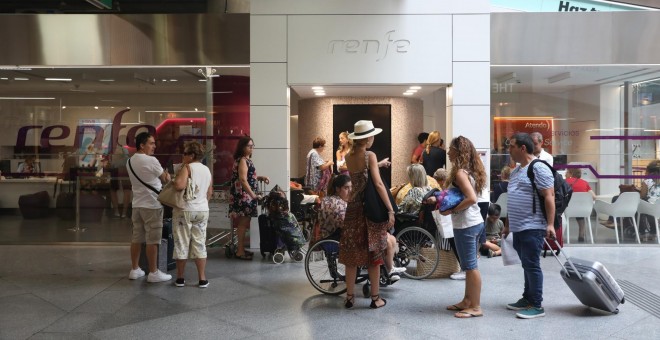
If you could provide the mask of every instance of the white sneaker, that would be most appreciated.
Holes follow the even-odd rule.
[[[466,273],[463,271],[459,271],[461,272],[454,273],[450,275],[450,278],[454,280],[465,280],[466,278]]]
[[[145,276],[145,272],[140,268],[139,267],[136,269],[132,269],[129,273],[128,277],[130,280],[134,280],[139,278]]]
[[[398,275],[391,275],[390,277],[390,281],[393,283],[398,281],[400,280],[400,276]]]
[[[390,275],[393,274],[397,274],[406,272],[406,268],[404,267],[392,267],[392,268],[389,273]]]
[[[171,280],[172,276],[169,274],[164,273],[159,270],[155,271],[157,272],[149,273],[147,278],[147,282],[154,283],[159,282],[163,282]]]

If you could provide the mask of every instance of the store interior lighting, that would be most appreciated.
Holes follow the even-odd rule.
[[[567,79],[571,78],[571,73],[569,72],[564,72],[548,78],[548,83],[550,84],[554,83]]]

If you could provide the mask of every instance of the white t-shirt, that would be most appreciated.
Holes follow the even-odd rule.
[[[210,171],[208,167],[198,162],[190,163],[191,177],[193,182],[198,189],[195,199],[186,202],[186,206],[182,211],[209,211],[209,207],[207,197],[208,188],[211,185],[212,179]]]
[[[553,156],[549,153],[542,149],[542,150],[537,158],[541,160],[545,161],[551,166],[553,166]]]
[[[136,153],[129,159],[133,172],[128,165],[126,165],[131,183],[133,196],[132,205],[135,208],[139,208],[158,209],[163,207],[157,199],[158,195],[153,191],[145,186],[134,176],[133,171],[144,182],[150,185],[160,192],[162,185],[159,176],[164,172],[162,167],[156,158],[142,153]]]

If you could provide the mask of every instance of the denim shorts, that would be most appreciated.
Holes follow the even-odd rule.
[[[463,271],[476,269],[478,268],[477,261],[477,251],[479,244],[479,238],[484,229],[484,222],[477,225],[463,229],[454,229],[454,239],[459,257],[460,264]]]

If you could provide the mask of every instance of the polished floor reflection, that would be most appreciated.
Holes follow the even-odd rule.
[[[469,320],[457,320],[444,307],[458,302],[464,288],[464,282],[445,279],[417,281],[404,279],[382,290],[382,296],[389,301],[384,309],[371,310],[367,299],[359,298],[353,311],[342,308],[343,297],[320,295],[307,281],[302,264],[287,261],[280,265],[261,260],[258,254],[253,261],[229,260],[224,258],[222,248],[211,248],[207,275],[211,285],[205,289],[198,288],[194,267],[189,263],[186,288],[175,288],[173,282],[149,285],[144,279],[128,281],[128,246],[0,246],[0,306],[0,339],[109,339],[128,338],[295,339],[361,339],[367,338],[400,339],[545,339],[551,338],[660,339],[660,321],[647,305],[660,296],[660,247],[642,246],[607,247],[568,246],[567,252],[576,257],[601,260],[618,280],[625,280],[626,301],[618,315],[603,314],[589,309],[580,304],[559,276],[559,264],[551,257],[541,260],[546,282],[545,297],[546,317],[533,320],[518,320],[503,306],[518,299],[522,289],[522,270],[517,266],[503,267],[500,258],[479,260],[483,281],[482,305],[485,317]],[[640,288],[647,294],[639,295]]]

